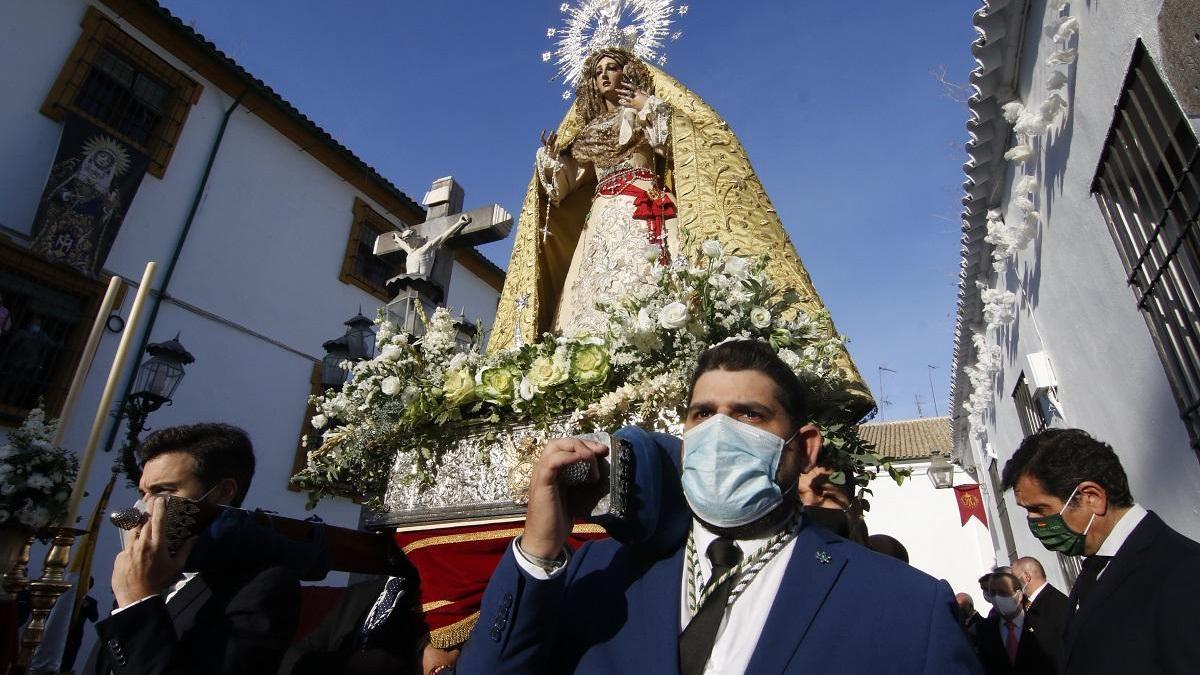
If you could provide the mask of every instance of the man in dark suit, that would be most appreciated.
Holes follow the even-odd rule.
[[[395,576],[359,583],[348,587],[338,604],[308,636],[287,651],[279,668],[279,675],[324,675],[328,673],[339,673],[343,675],[365,675],[376,673],[403,675],[417,672],[421,658],[420,645],[427,631],[422,620],[419,599],[419,583],[416,569],[404,558],[405,571]]]
[[[1000,572],[989,575],[985,583],[987,588],[985,599],[996,608],[997,612],[980,623],[977,634],[978,653],[987,675],[1055,675],[1058,669],[1056,661],[1045,650],[1039,638],[1038,632],[1024,608],[1024,597],[1020,587],[1020,581],[1013,574]]]
[[[299,584],[295,572],[281,566],[241,563],[236,551],[225,551],[208,557],[221,563],[219,569],[204,568],[191,572],[186,564],[197,538],[188,539],[173,556],[168,549],[163,494],[236,507],[243,501],[255,469],[252,445],[243,430],[221,424],[197,424],[163,429],[148,436],[138,451],[143,463],[138,489],[143,501],[149,502],[149,521],[133,531],[125,549],[115,558],[112,582],[117,608],[96,626],[100,639],[83,672],[116,675],[212,673],[242,673],[259,675],[274,672],[295,630],[299,606]]]
[[[1004,489],[1014,488],[1017,503],[1027,510],[1030,530],[1049,550],[1086,557],[1069,600],[1069,614],[1064,640],[1063,673],[1195,673],[1200,665],[1200,642],[1194,635],[1194,608],[1200,605],[1200,544],[1171,529],[1155,514],[1134,503],[1124,470],[1112,447],[1077,429],[1050,429],[1028,437],[1004,467],[1002,479]]]
[[[1028,556],[1017,559],[1012,566],[1013,574],[1021,581],[1025,602],[1026,619],[1035,630],[1035,634],[1040,642],[1044,651],[1050,655],[1057,667],[1061,666],[1063,650],[1063,636],[1068,618],[1071,612],[1068,597],[1047,581],[1044,568],[1038,559]]]
[[[574,514],[590,512],[590,503],[560,486],[559,471],[583,461],[597,477],[597,459],[608,451],[603,445],[580,439],[558,439],[547,444],[531,478],[525,530],[504,555],[484,594],[480,618],[458,661],[458,674],[547,672],[600,673],[811,673],[814,663],[836,663],[840,672],[973,673],[980,669],[953,614],[950,587],[900,562],[855,545],[800,516],[794,488],[800,473],[813,463],[823,440],[806,413],[806,390],[796,376],[765,343],[737,340],[706,350],[693,377],[685,422],[682,474],[664,473],[660,499],[663,508],[690,516],[669,547],[635,548],[613,539],[589,542],[569,556],[564,547]],[[890,626],[863,639],[861,626]],[[677,442],[662,452],[679,452]]]

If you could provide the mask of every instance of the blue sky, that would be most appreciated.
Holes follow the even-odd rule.
[[[842,333],[850,338],[850,352],[879,398],[879,365],[898,371],[885,374],[883,417],[892,420],[918,416],[917,395],[925,415],[946,412],[958,265],[966,106],[947,97],[932,72],[944,67],[948,81],[965,82],[974,63],[970,55],[972,2],[868,3],[744,0],[739,3],[696,0],[679,24],[684,37],[668,45],[666,70],[717,108],[738,135]],[[561,24],[560,0],[477,1],[351,0],[334,3],[309,0],[161,0],[164,4],[418,201],[433,179],[452,173],[465,188],[467,207],[495,201],[517,213],[531,170],[539,130],[555,126],[566,110],[562,85],[538,55],[551,47],[545,29]],[[512,239],[481,249],[503,267],[507,264]]]

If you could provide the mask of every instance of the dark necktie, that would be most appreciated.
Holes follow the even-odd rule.
[[[391,614],[398,598],[403,592],[403,577],[392,576],[388,579],[381,594],[372,608],[363,624],[361,633],[364,638],[370,635],[372,631],[385,621]]]
[[[1092,555],[1086,558],[1083,562],[1081,572],[1074,585],[1074,598],[1077,606],[1086,601],[1086,597],[1096,585],[1098,576],[1110,560],[1111,556]],[[1076,611],[1072,607],[1072,612]]]
[[[707,598],[680,635],[679,644],[680,668],[682,675],[699,675],[703,672],[714,645],[717,632],[722,621],[730,593],[736,583],[738,575],[733,575],[716,587],[712,587],[723,575],[741,562],[742,552],[731,539],[718,537],[708,547],[706,553],[712,564],[712,573],[704,590],[711,590]]]

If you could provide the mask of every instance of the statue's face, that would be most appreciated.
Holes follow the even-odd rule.
[[[605,56],[598,61],[593,76],[596,89],[601,97],[615,101],[618,96],[617,88],[621,84],[623,72],[622,67],[615,59]]]

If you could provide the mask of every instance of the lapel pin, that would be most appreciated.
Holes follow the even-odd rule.
[[[821,550],[816,553],[816,560],[822,564],[828,565],[831,564],[832,560],[831,556],[825,551]]]

